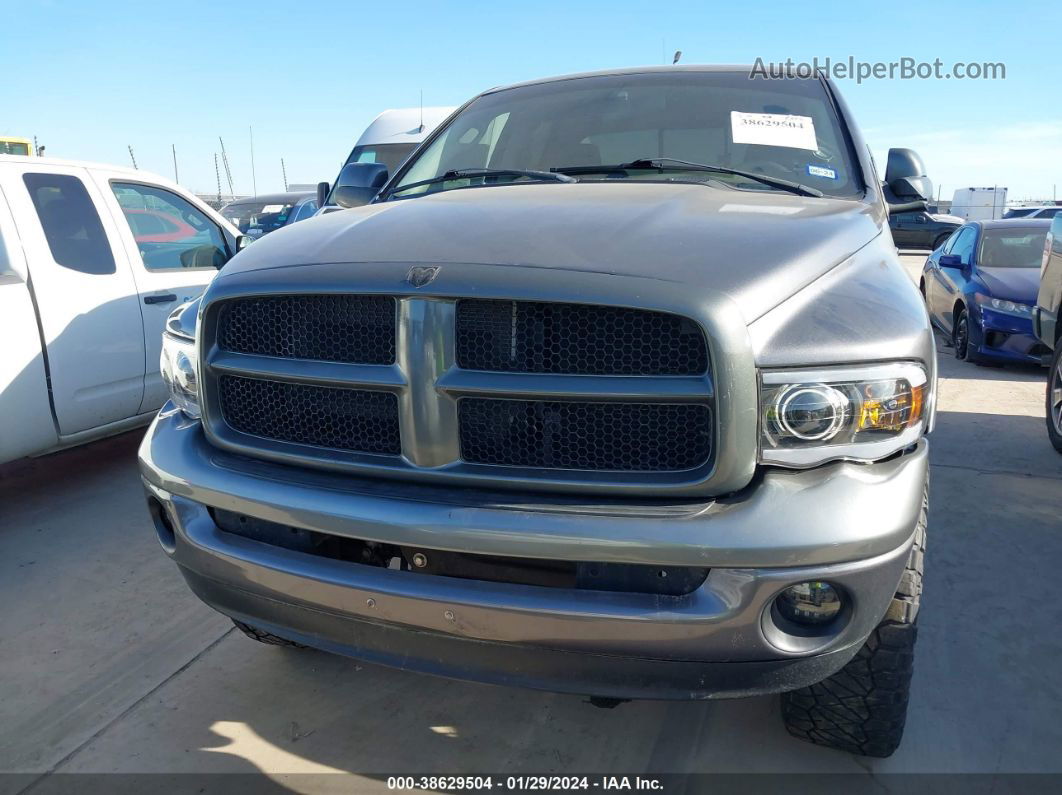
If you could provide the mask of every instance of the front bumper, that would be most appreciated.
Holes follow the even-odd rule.
[[[927,472],[926,443],[903,456],[875,465],[837,464],[801,472],[765,470],[745,491],[722,500],[660,504],[595,500],[591,505],[573,498],[445,490],[300,469],[237,457],[209,446],[198,423],[164,411],[151,427],[140,449],[141,472],[156,511],[161,542],[199,597],[223,613],[308,645],[402,668],[480,681],[623,698],[713,698],[781,691],[819,682],[851,658],[887,609],[907,559]],[[391,570],[288,550],[221,531],[211,516],[210,507],[319,532],[402,545],[518,557],[711,567],[707,580],[691,594],[675,597],[493,583]],[[787,585],[808,580],[828,580],[844,589],[849,607],[830,629],[812,637],[789,634],[771,617],[774,598]]]
[[[1017,317],[986,309],[981,309],[980,338],[971,340],[977,345],[978,351],[981,355],[1002,361],[1040,364],[1046,349],[1041,341],[1037,338],[1033,318]]]

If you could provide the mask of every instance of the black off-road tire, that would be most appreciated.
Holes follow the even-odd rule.
[[[789,733],[802,740],[859,755],[884,758],[892,755],[900,744],[905,726],[917,633],[916,621],[921,596],[928,507],[928,483],[910,556],[897,590],[885,616],[853,659],[839,671],[822,682],[782,695],[782,717]]]
[[[232,619],[235,626],[248,637],[261,643],[269,645],[297,648],[307,648],[306,646],[286,639],[234,619]]]
[[[1062,398],[1062,337],[1056,343],[1048,374],[1047,384],[1046,417],[1048,436],[1056,451],[1062,454],[1062,417],[1060,413],[1062,407],[1059,403]]]

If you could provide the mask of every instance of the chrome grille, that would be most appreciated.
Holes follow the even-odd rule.
[[[400,452],[397,396],[385,392],[318,386],[224,375],[219,381],[221,410],[228,425],[238,431],[263,438],[351,452],[396,455]]]
[[[677,315],[631,308],[568,303],[466,299],[457,302],[456,357],[459,367],[476,370],[514,372],[607,375],[692,375],[704,373],[709,364],[703,331],[691,320]]]
[[[607,471],[644,471],[659,472],[688,470],[705,463],[710,456],[712,439],[710,409],[704,405],[635,403],[534,401],[503,399],[464,398],[459,401],[459,414],[462,458],[469,462],[508,466]]]
[[[386,296],[326,295],[243,297],[226,302],[219,319],[218,345],[224,351],[295,359],[368,364],[393,364],[395,360],[395,299]]]

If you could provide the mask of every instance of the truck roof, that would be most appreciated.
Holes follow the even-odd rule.
[[[142,180],[169,184],[173,184],[171,180],[149,171],[119,165],[87,161],[49,157],[36,157],[30,158],[20,155],[0,155],[0,164],[7,163],[16,163],[24,166],[28,164],[35,168],[45,166],[79,167],[89,169],[102,169],[126,173],[131,177],[135,176]]]
[[[356,142],[356,146],[393,143],[418,143],[424,139],[426,132],[432,130],[454,111],[454,106],[433,106],[385,110],[376,117],[365,130]]]
[[[594,77],[656,73],[687,72],[751,72],[753,66],[749,64],[692,64],[686,65],[651,66],[629,67],[583,72],[536,79],[507,85],[497,86],[482,93],[488,94],[513,88],[562,81]]]

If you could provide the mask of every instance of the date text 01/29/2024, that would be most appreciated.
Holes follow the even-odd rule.
[[[663,790],[663,783],[659,778],[636,776],[549,776],[521,775],[504,777],[482,776],[392,776],[387,779],[387,789],[392,790],[478,791],[495,789],[513,791],[550,791],[583,790],[621,791],[625,790],[658,791]]]

